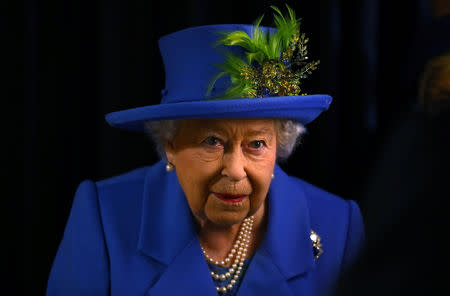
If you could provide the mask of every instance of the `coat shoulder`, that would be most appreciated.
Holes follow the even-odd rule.
[[[145,178],[145,176],[150,166],[146,166],[144,167],[136,168],[136,169],[117,175],[101,180],[97,181],[96,184],[98,188],[104,188],[118,186],[126,186],[127,183],[143,182]]]
[[[338,213],[347,211],[348,207],[349,200],[343,198],[339,196],[309,183],[299,178],[291,177],[297,186],[301,187],[304,193],[307,200],[310,211],[319,212],[321,213],[330,211]]]
[[[136,247],[139,235],[144,198],[146,179],[152,171],[153,166],[141,167],[128,172],[105,179],[96,182],[98,204],[106,241],[109,248],[114,248],[118,247],[117,241],[125,241],[130,243],[130,248]]]
[[[343,266],[347,266],[353,262],[361,249],[364,242],[364,224],[360,209],[357,203],[353,200],[345,199],[323,189],[317,187],[303,180],[295,178],[295,182],[302,187],[307,201],[312,229],[318,233],[322,238],[324,244],[328,241],[329,244],[331,241],[334,246],[342,246],[340,257],[341,257]]]
[[[359,206],[356,201],[350,199],[346,199],[311,184],[303,180],[297,178],[293,178],[298,185],[303,190],[308,206],[312,225],[319,225],[316,227],[328,226],[332,228],[336,228],[337,224],[341,224],[344,229],[349,230],[352,226],[357,227],[363,227],[363,222]]]

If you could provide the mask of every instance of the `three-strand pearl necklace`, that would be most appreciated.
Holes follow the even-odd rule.
[[[250,242],[254,217],[252,216],[245,219],[241,226],[237,239],[235,243],[229,253],[225,259],[221,261],[215,260],[209,256],[206,252],[202,246],[202,250],[207,261],[218,266],[223,266],[228,264],[234,259],[233,263],[226,273],[222,274],[216,273],[211,270],[211,275],[214,280],[224,281],[230,278],[232,279],[229,284],[225,286],[216,286],[217,291],[221,293],[225,293],[233,288],[239,279],[245,260],[247,256],[247,252]]]

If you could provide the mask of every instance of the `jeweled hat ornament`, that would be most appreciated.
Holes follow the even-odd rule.
[[[310,75],[317,67],[319,62],[309,61],[307,47],[308,38],[300,30],[300,21],[290,7],[286,5],[288,13],[284,16],[277,7],[271,6],[275,11],[274,16],[275,28],[260,26],[262,16],[252,25],[231,24],[202,26],[189,28],[161,37],[158,42],[165,69],[165,89],[161,91],[162,96],[160,104],[119,111],[107,114],[106,119],[111,126],[134,131],[145,131],[144,122],[148,121],[191,118],[289,118],[306,125],[328,108],[332,100],[331,96],[323,94],[308,95],[302,89],[302,81]]]

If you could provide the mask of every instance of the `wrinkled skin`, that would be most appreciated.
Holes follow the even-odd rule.
[[[211,252],[221,256],[228,251],[243,220],[248,217],[254,215],[255,219],[255,240],[261,239],[262,223],[265,216],[265,202],[272,178],[273,171],[276,160],[276,128],[273,120],[269,119],[187,119],[182,121],[179,129],[172,142],[166,142],[166,154],[168,161],[174,165],[178,179],[186,197],[191,210],[199,226],[199,237]],[[241,195],[243,199],[239,202],[231,203],[219,198],[221,194]]]

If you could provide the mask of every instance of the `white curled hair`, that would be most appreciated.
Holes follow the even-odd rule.
[[[306,132],[306,128],[300,123],[289,119],[277,118],[275,119],[275,125],[277,132],[277,159],[282,161],[288,158],[299,144],[303,134]],[[166,159],[165,148],[165,141],[172,141],[176,134],[180,125],[181,120],[163,120],[161,121],[149,121],[145,123],[146,131],[154,143],[156,151],[161,159]]]

